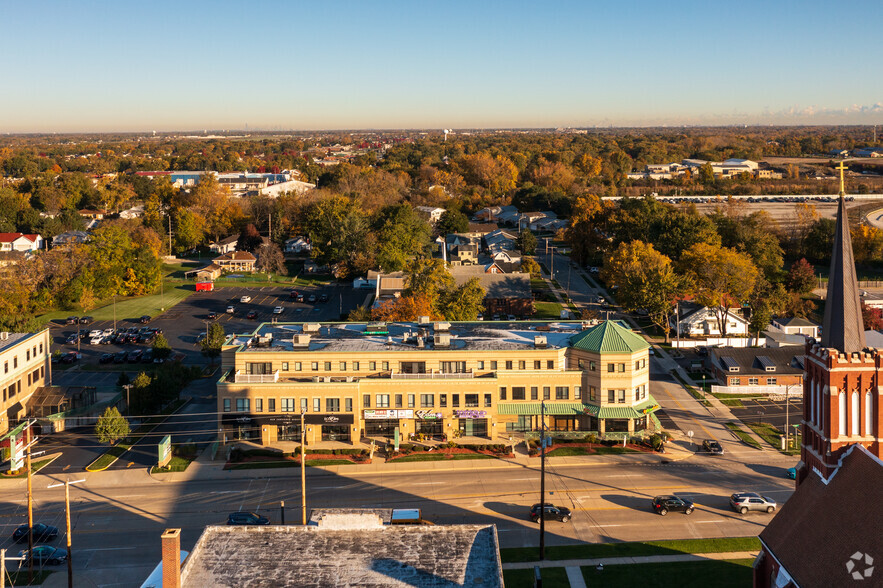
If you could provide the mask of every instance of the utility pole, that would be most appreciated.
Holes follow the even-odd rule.
[[[171,257],[172,253],[172,224],[171,213],[170,211],[168,220],[169,222],[169,254]]]
[[[302,525],[306,526],[307,524],[305,485],[305,427],[304,429],[305,421],[305,411],[301,411],[301,485],[302,507]]]
[[[785,448],[786,452],[790,447],[789,442],[789,435],[788,431],[789,425],[789,415],[790,393],[790,389],[791,385],[789,383],[786,387],[786,396],[785,400],[786,408],[786,415],[785,438]]]
[[[64,484],[65,490],[66,531],[67,562],[68,576],[68,588],[73,588],[72,552],[71,541],[71,531],[70,506],[69,485],[86,481],[85,478],[71,482],[66,480]],[[63,485],[61,484],[52,484],[46,488],[53,488]]]
[[[133,385],[131,384],[126,384],[122,386],[125,388],[126,392],[126,410],[128,415],[131,415],[130,400],[130,390]]]
[[[28,534],[28,550],[29,555],[28,560],[28,584],[33,584],[33,515],[32,492],[31,459],[31,433],[30,422],[26,429],[26,458],[27,480],[27,494]]]
[[[541,446],[540,450],[541,454],[541,476],[540,491],[541,495],[539,516],[540,518],[539,560],[543,562],[545,553],[545,527],[544,523],[545,515],[545,423],[545,405],[543,400],[541,403],[541,420],[540,424],[541,436],[540,435]]]
[[[113,301],[113,328],[115,332],[116,330],[116,300],[117,296],[118,295],[114,294]]]

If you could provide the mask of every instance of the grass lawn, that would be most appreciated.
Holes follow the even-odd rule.
[[[39,585],[43,584],[46,580],[48,576],[55,572],[52,570],[39,570],[35,564],[32,583],[28,583],[28,571],[27,569],[16,571],[7,571],[6,579],[10,586],[16,586]],[[16,562],[20,564],[25,562]]]
[[[798,449],[791,449],[784,451],[780,450],[781,444],[780,439],[782,435],[778,429],[769,424],[745,423],[750,428],[759,436],[772,446],[778,449],[785,455],[798,455],[801,451]]]
[[[162,313],[161,308],[167,310],[194,293],[194,285],[186,284],[178,284],[174,285],[167,283],[163,292],[141,297],[127,298],[117,297],[115,314],[118,322],[128,319],[136,319],[144,315],[155,317]],[[93,316],[95,320],[114,320],[114,308],[113,299],[101,301],[99,307],[86,311],[82,309],[54,311],[38,316],[38,320],[45,321],[65,318],[72,315],[84,315]]]
[[[130,443],[120,443],[111,448],[86,467],[86,471],[101,471],[111,465],[125,453],[133,445]]]
[[[417,453],[390,460],[392,462],[412,462],[435,461],[459,460],[474,459],[495,459],[495,457],[490,455],[476,453],[470,454],[457,453],[453,454],[448,454],[432,452],[433,453]]]
[[[676,371],[672,371],[672,374],[678,381],[688,392],[692,396],[705,406],[709,406],[709,402],[705,398],[704,394],[696,389],[692,386],[687,383],[680,377]]]
[[[760,549],[760,541],[756,536],[701,539],[664,540],[657,541],[584,544],[546,547],[546,560],[625,557],[680,554],[687,553],[718,553],[740,551],[755,551]],[[500,550],[502,563],[515,562],[535,561],[538,556],[537,547],[526,548],[505,548]]]
[[[741,408],[745,408],[741,400],[737,398],[720,398],[719,401],[724,405],[730,407]]]
[[[503,575],[504,583],[507,588],[534,588],[534,569],[515,569],[513,570],[504,570]],[[565,587],[569,585],[565,568],[559,567],[557,568],[545,568],[541,570],[541,576],[545,586],[556,586]]]
[[[717,588],[743,588],[752,584],[753,572],[753,559],[741,560],[714,560],[683,562],[654,563],[606,566],[600,571],[593,567],[585,567],[581,568],[587,586],[605,586],[606,588],[631,587],[636,585],[636,578],[640,578],[640,586],[647,588],[703,588],[711,585]]]
[[[554,302],[543,302],[537,301],[534,303],[535,309],[535,313],[531,318],[535,320],[556,320],[560,319],[560,313],[563,307],[560,303]]]
[[[151,473],[157,474],[158,473],[182,472],[186,470],[194,458],[175,456],[172,457],[168,465],[162,468],[155,466],[151,469]]]
[[[34,473],[38,472],[39,470],[48,465],[58,457],[58,456],[49,459],[45,459],[37,461],[32,460],[31,468],[31,472]],[[20,473],[16,474],[11,474],[3,473],[2,476],[4,478],[24,478],[28,475],[23,466]]]
[[[581,455],[588,455],[592,453],[590,449],[585,447],[558,447],[546,453],[546,457],[557,457]]]
[[[724,425],[733,432],[742,441],[752,447],[756,449],[761,449],[760,445],[750,435],[740,428],[738,424],[731,422],[729,422]]]

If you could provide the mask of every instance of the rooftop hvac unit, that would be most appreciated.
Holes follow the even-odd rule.
[[[307,334],[295,334],[292,339],[292,345],[296,348],[308,348],[311,340],[311,335]]]
[[[450,330],[451,326],[450,322],[437,322],[433,324],[435,332],[445,332]]]
[[[450,347],[451,343],[451,338],[450,334],[444,333],[439,334],[435,335],[434,343],[436,348],[441,348]]]
[[[421,324],[429,324],[430,322],[430,317],[428,316],[422,316],[418,317],[418,323]]]
[[[321,325],[318,323],[303,323],[303,331],[306,333],[315,332],[319,332]]]
[[[546,336],[538,335],[534,337],[534,344],[535,348],[547,348],[547,340]]]
[[[417,347],[421,349],[425,347],[425,341],[423,337],[419,336],[417,338]]]

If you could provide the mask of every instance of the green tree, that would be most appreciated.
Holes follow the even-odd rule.
[[[523,255],[534,255],[537,245],[537,239],[529,229],[525,229],[519,234],[518,241],[518,245]]]
[[[175,248],[176,252],[182,252],[190,250],[204,242],[205,236],[205,220],[197,214],[185,208],[177,208],[173,213],[173,232]]]
[[[765,330],[769,325],[772,319],[772,311],[768,302],[764,301],[760,301],[757,305],[752,308],[751,319],[749,325],[750,332],[753,332],[759,338],[761,332]]]
[[[453,289],[455,285],[454,279],[448,271],[443,260],[435,258],[416,258],[409,263],[406,271],[407,277],[405,294],[409,296],[424,296],[431,306],[437,314],[441,315],[442,293]]]
[[[161,333],[156,336],[152,346],[154,358],[163,359],[168,358],[172,351],[168,341],[162,333]]]
[[[128,421],[121,415],[116,407],[108,407],[98,420],[95,427],[95,434],[100,442],[112,445],[118,440],[124,438],[130,434],[130,427]]]
[[[321,265],[330,265],[341,262],[350,263],[355,256],[365,251],[368,231],[367,217],[361,206],[354,200],[341,196],[334,195],[322,198],[311,204],[305,211],[304,226],[309,227],[309,235],[312,245],[311,256]]]
[[[425,251],[430,243],[430,228],[428,224],[414,209],[410,204],[403,203],[382,208],[378,213],[374,225],[374,232],[377,236],[378,246],[376,257],[377,264],[385,271],[401,271],[405,266],[408,259]]]
[[[710,163],[707,162],[701,166],[699,170],[699,182],[707,186],[714,184],[715,179],[713,169]]]
[[[220,356],[222,346],[226,339],[224,329],[219,323],[212,323],[209,328],[207,337],[201,343],[201,348],[202,354],[210,359],[213,366],[215,358]]]
[[[598,196],[590,195],[578,197],[574,203],[570,226],[566,230],[565,237],[572,249],[571,256],[577,263],[584,264],[598,257],[603,248],[608,244],[608,240],[603,230],[603,223],[608,209]]]
[[[697,302],[713,310],[718,320],[722,336],[727,337],[727,315],[730,309],[741,306],[749,297],[753,291],[760,274],[750,257],[733,249],[702,243],[698,243],[684,253],[680,261],[681,272],[691,281],[691,289]]]
[[[538,277],[541,273],[541,268],[539,264],[532,258],[522,258],[521,267],[521,271],[528,273],[533,277]]]
[[[460,211],[451,209],[444,212],[436,225],[435,229],[438,234],[443,236],[454,233],[463,233],[468,231],[469,225],[468,217]]]
[[[620,244],[607,260],[602,271],[602,276],[608,285],[617,287],[617,300],[626,309],[633,312],[639,309],[645,309],[653,322],[663,331],[668,343],[670,334],[670,319],[674,312],[676,301],[685,294],[685,280],[675,272],[670,259],[654,249],[652,245],[641,241],[633,242]]]
[[[472,278],[461,286],[445,293],[444,298],[442,313],[446,320],[455,321],[474,321],[484,308],[483,303],[486,293],[477,278]]]

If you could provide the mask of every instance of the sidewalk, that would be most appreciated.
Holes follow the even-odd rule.
[[[515,562],[502,564],[503,569],[531,569],[535,567],[546,568],[597,566],[601,564],[605,566],[612,565],[625,565],[655,563],[680,562],[710,560],[725,560],[757,558],[758,552],[742,552],[731,552],[696,554],[683,554],[625,557],[585,559],[557,560],[548,560],[529,562]]]

